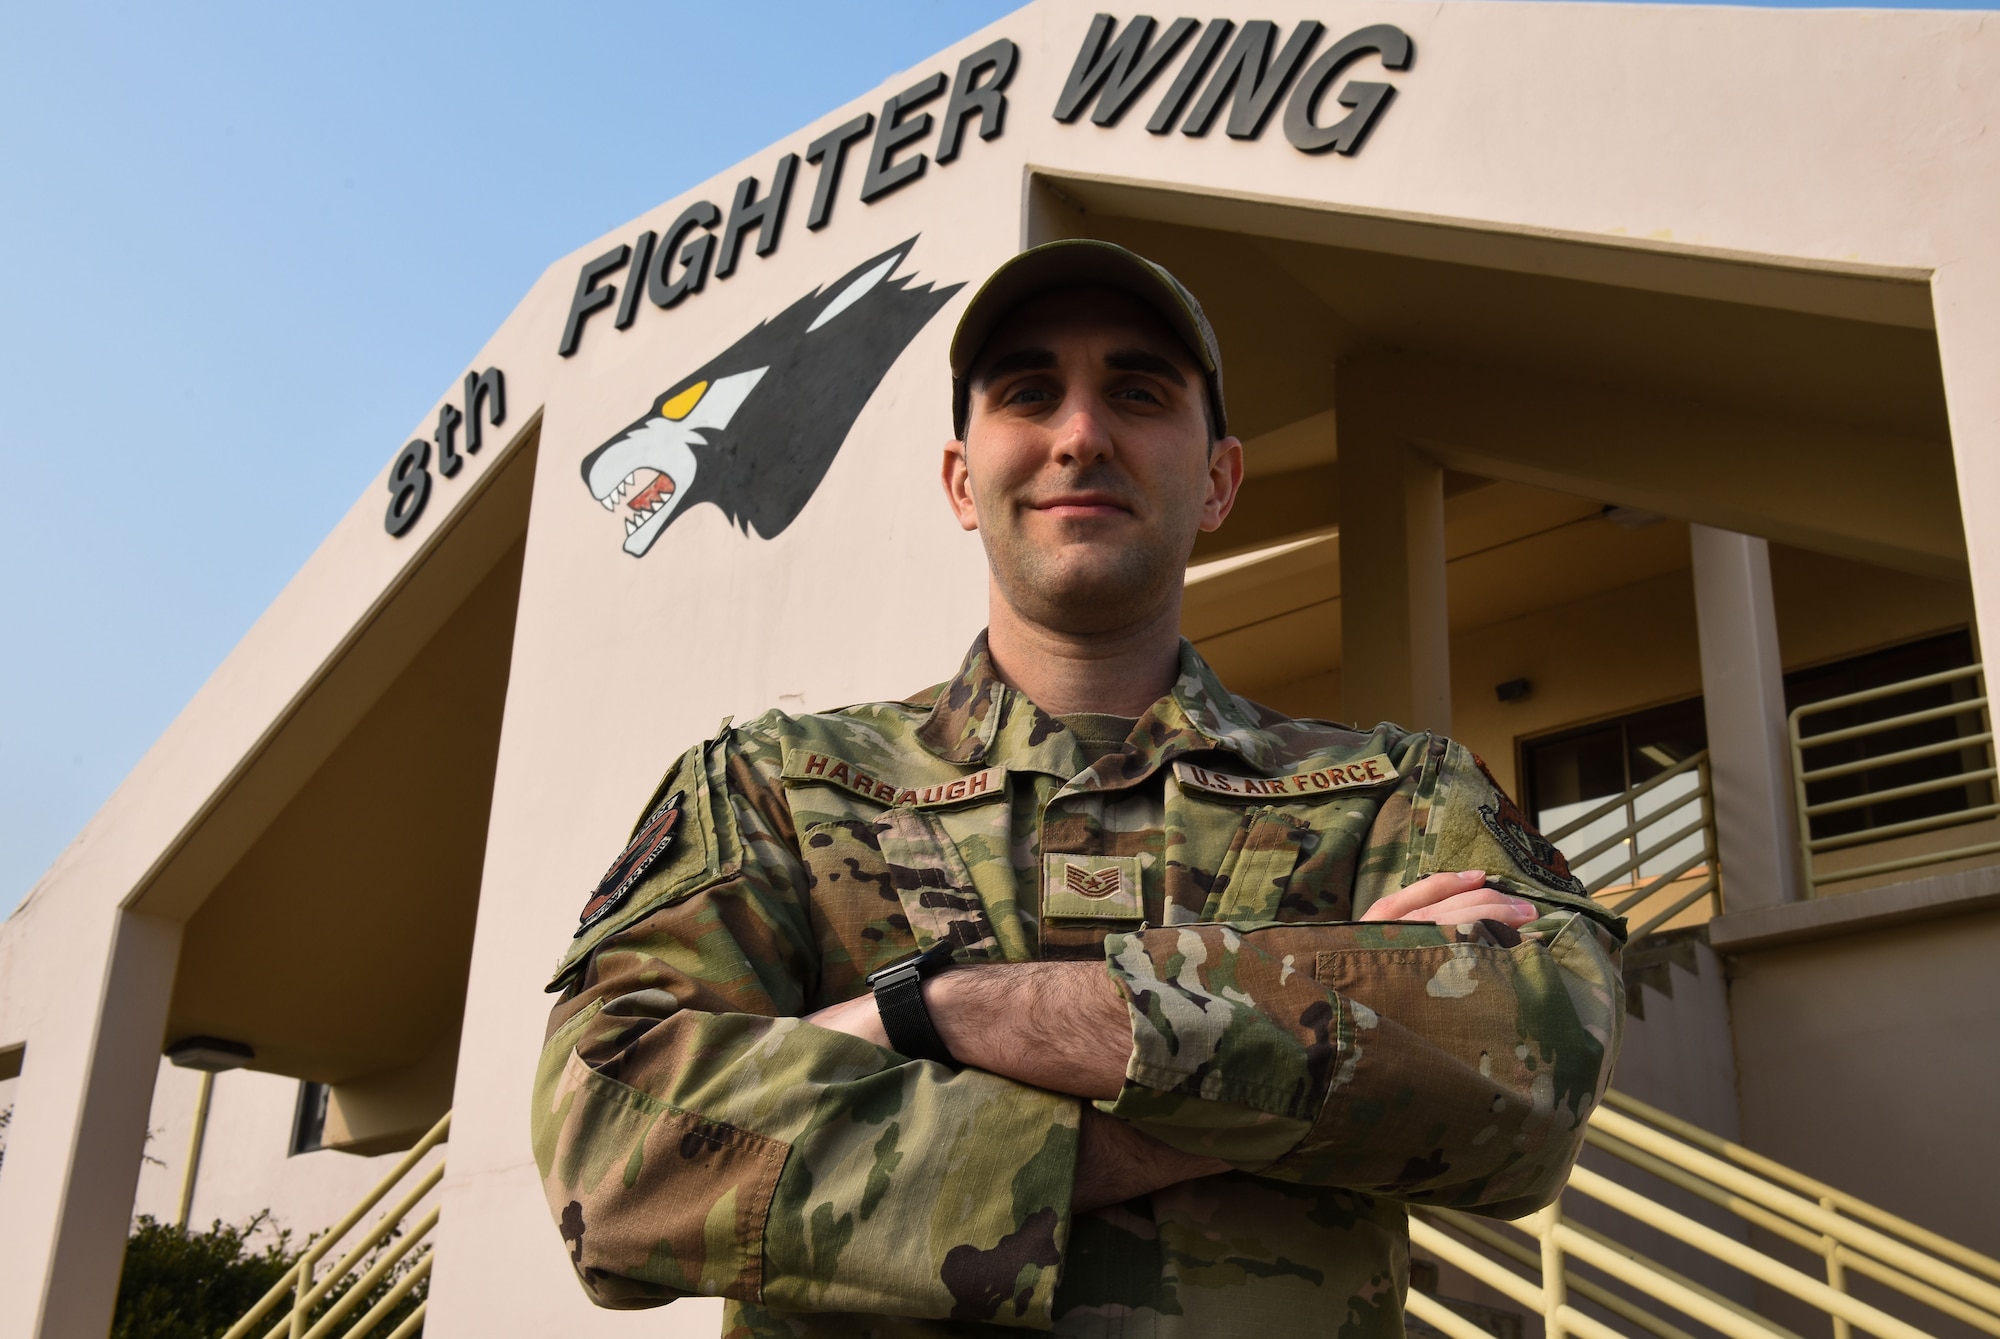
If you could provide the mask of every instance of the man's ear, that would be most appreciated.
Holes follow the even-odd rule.
[[[969,475],[969,466],[965,442],[952,439],[944,448],[942,464],[942,483],[950,506],[963,530],[975,532],[978,528],[978,516]]]
[[[1211,532],[1219,528],[1232,509],[1239,492],[1244,473],[1242,444],[1239,439],[1229,435],[1215,442],[1208,461],[1208,481],[1209,489],[1200,524],[1201,531]]]

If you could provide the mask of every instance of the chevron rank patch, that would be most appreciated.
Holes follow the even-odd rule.
[[[683,792],[675,792],[649,816],[629,845],[606,872],[582,911],[576,937],[580,936],[622,904],[646,873],[669,848],[674,840],[683,813]]]
[[[1140,859],[1136,856],[1097,856],[1066,854],[1045,854],[1042,915],[1049,919],[1130,922],[1143,921],[1143,909]]]

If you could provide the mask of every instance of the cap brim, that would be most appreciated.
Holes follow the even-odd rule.
[[[1019,306],[1044,292],[1075,287],[1107,287],[1128,293],[1159,313],[1185,345],[1205,377],[1213,378],[1218,371],[1202,321],[1172,281],[1140,257],[1118,245],[1090,239],[1064,239],[1023,252],[1001,266],[976,293],[962,315],[950,345],[950,366],[955,382],[964,380],[995,330]]]

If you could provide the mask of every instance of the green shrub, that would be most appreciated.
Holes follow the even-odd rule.
[[[269,1211],[260,1212],[238,1227],[216,1220],[208,1231],[197,1233],[140,1215],[128,1242],[110,1339],[217,1339],[295,1265],[303,1250],[292,1249],[290,1230],[281,1230],[261,1249],[251,1248],[248,1240],[270,1221]],[[423,1301],[429,1280],[424,1280],[370,1331],[372,1336],[387,1336]],[[406,1260],[345,1317],[350,1324],[371,1308],[407,1269]],[[315,1321],[349,1291],[343,1284],[313,1310]],[[276,1325],[287,1304],[280,1303],[255,1330],[260,1334]]]

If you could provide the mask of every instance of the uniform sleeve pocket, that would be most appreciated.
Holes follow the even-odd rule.
[[[684,1111],[598,1073],[572,1050],[553,1098],[561,1126],[543,1186],[576,1270],[599,1305],[651,1305],[670,1295],[723,1296],[752,1303],[762,1299],[765,1230],[772,1200],[790,1145]]]

